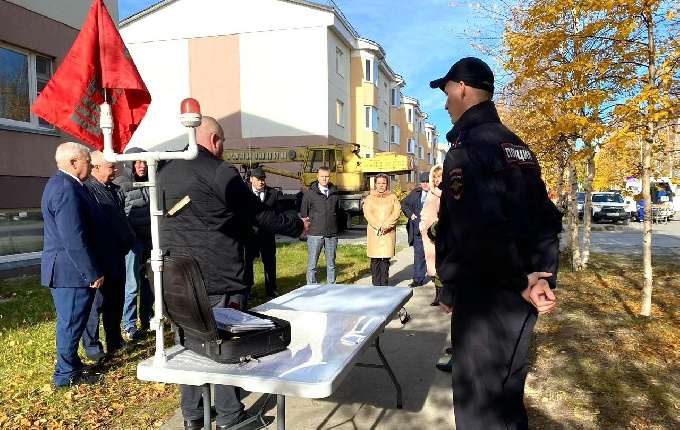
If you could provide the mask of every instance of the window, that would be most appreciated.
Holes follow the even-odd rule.
[[[337,125],[344,126],[344,104],[341,100],[336,100],[336,121]]]
[[[341,49],[337,47],[336,48],[335,67],[336,71],[339,75],[344,77],[343,66],[343,53]]]
[[[364,58],[364,81],[374,83],[377,87],[378,83],[377,68],[377,64],[373,58]]]
[[[413,138],[408,138],[407,141],[407,152],[415,154],[415,142]]]
[[[52,74],[52,60],[46,57],[0,44],[0,124],[37,128],[38,127],[53,129],[54,127],[49,123],[35,115],[30,113],[30,105],[45,86]]]
[[[413,124],[413,109],[410,107],[408,107],[406,111],[407,111],[407,122],[411,124]]]
[[[372,82],[372,74],[373,70],[372,65],[372,60],[368,58],[365,59],[364,76],[364,80],[370,82]]]
[[[427,160],[428,164],[432,165],[433,163],[432,154],[431,152],[427,152]]]
[[[411,170],[407,175],[407,181],[409,182],[413,182],[413,173]]]
[[[399,134],[400,130],[398,125],[392,125],[391,128],[391,132],[390,139],[391,143],[399,145]]]
[[[365,128],[377,132],[377,122],[378,124],[377,115],[377,109],[372,106],[365,106]]]
[[[399,88],[394,88],[392,89],[391,90],[391,105],[398,108],[400,105],[400,93]]]
[[[418,147],[419,151],[418,155],[420,159],[424,159],[424,148],[421,146]]]

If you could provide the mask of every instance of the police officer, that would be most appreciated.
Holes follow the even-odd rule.
[[[550,312],[555,305],[554,289],[558,264],[558,234],[561,230],[561,214],[548,197],[536,157],[523,141],[501,123],[493,102],[494,76],[488,65],[479,59],[468,57],[456,62],[445,76],[430,83],[431,88],[440,88],[447,96],[445,105],[454,126],[446,138],[452,144],[444,163],[441,206],[436,235],[436,268],[443,284],[440,305],[445,312],[452,313],[452,380],[456,426],[459,430],[476,429],[527,429],[528,421],[523,401],[523,393],[527,370],[526,354],[537,315]]]

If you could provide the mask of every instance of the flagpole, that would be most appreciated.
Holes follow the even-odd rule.
[[[160,221],[164,214],[159,206],[157,184],[157,169],[158,161],[176,159],[191,160],[196,158],[198,154],[198,147],[196,141],[196,128],[201,124],[202,118],[199,104],[195,99],[189,98],[182,101],[180,109],[180,121],[187,129],[189,145],[185,151],[179,152],[165,152],[161,151],[124,154],[116,154],[113,149],[112,137],[113,133],[113,119],[110,106],[106,101],[106,89],[104,89],[104,102],[100,107],[100,127],[102,131],[104,140],[104,155],[106,160],[110,162],[139,160],[146,161],[148,170],[148,182],[134,182],[135,187],[149,187],[149,207],[151,218],[151,229],[152,247],[150,260],[154,278],[154,306],[155,312],[149,327],[156,330],[156,349],[153,361],[157,364],[166,362],[164,346],[162,311],[163,307],[162,292],[163,253],[160,247]]]

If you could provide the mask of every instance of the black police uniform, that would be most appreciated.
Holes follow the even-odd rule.
[[[519,429],[528,427],[527,417],[523,402],[523,392],[527,371],[526,354],[538,311],[519,294],[528,286],[527,274],[537,271],[553,272],[553,276],[546,281],[554,288],[558,264],[558,249],[562,215],[548,197],[535,156],[521,140],[501,123],[493,102],[486,101],[469,108],[446,136],[451,144],[444,163],[440,212],[436,235],[436,268],[443,285],[440,302],[452,306],[452,341],[454,413],[457,429]]]

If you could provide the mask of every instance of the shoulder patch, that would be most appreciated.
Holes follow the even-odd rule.
[[[450,183],[449,187],[449,191],[451,195],[455,200],[459,200],[462,196],[464,188],[464,182],[463,173],[461,168],[453,168],[449,173],[449,179]]]
[[[536,166],[533,156],[530,150],[524,146],[511,144],[512,143],[501,143],[500,146],[502,147],[506,162],[509,164],[518,164]]]

